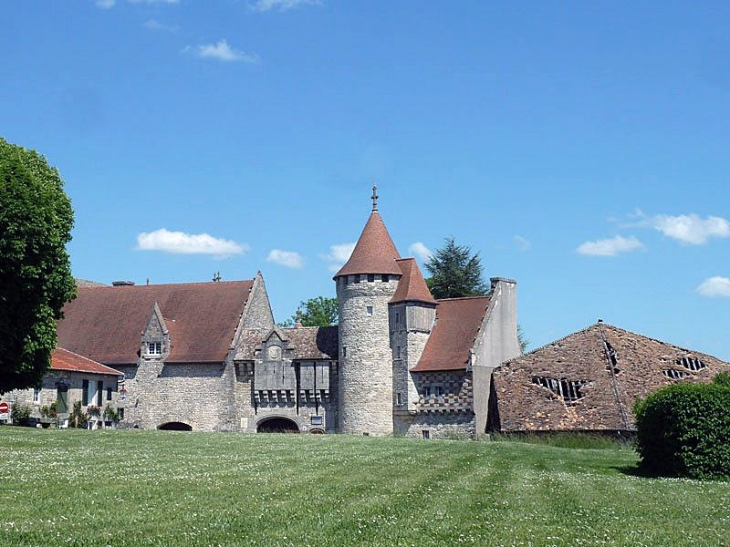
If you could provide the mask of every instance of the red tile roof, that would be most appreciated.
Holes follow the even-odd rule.
[[[58,323],[58,338],[60,346],[100,362],[110,364],[129,364],[137,362],[142,332],[145,328],[153,310],[153,306],[156,301],[170,330],[172,345],[168,362],[208,362],[223,361],[226,357],[254,281],[230,282],[79,288],[77,298],[64,307],[64,318]]]
[[[429,372],[451,370],[465,370],[468,366],[470,351],[474,345],[475,341],[491,299],[489,296],[439,300],[436,310],[436,324],[427,342],[420,360],[412,372]]]
[[[436,304],[436,300],[432,296],[416,262],[414,258],[404,258],[396,261],[403,275],[399,281],[397,289],[390,303],[397,303],[409,301],[415,301]]]
[[[336,273],[335,278],[346,275],[363,274],[388,274],[401,275],[401,271],[396,262],[400,256],[378,212],[373,210],[347,263]]]
[[[99,374],[122,376],[121,372],[97,362],[62,348],[57,348],[52,352],[51,361],[51,369],[58,370]]]

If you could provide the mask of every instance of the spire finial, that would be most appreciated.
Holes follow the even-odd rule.
[[[373,205],[372,211],[376,211],[378,210],[377,203],[378,197],[379,197],[377,193],[377,186],[374,182],[373,187],[373,193],[372,197]]]

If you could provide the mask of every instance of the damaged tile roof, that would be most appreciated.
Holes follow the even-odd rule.
[[[338,360],[338,326],[328,327],[311,327],[277,328],[287,348],[293,351],[285,357],[295,360]],[[242,333],[242,338],[235,356],[235,360],[250,361],[256,359],[256,352],[272,332],[255,329],[245,329]]]
[[[67,371],[109,375],[122,376],[121,372],[97,362],[59,347],[52,352],[51,359],[51,370]]]
[[[409,301],[415,301],[436,304],[436,301],[431,294],[419,268],[414,258],[397,259],[396,261],[402,273],[396,292],[389,303],[397,303]]]
[[[63,307],[64,317],[58,324],[59,346],[105,364],[131,364],[137,362],[142,333],[157,302],[171,332],[171,353],[167,362],[209,362],[222,361],[226,358],[236,329],[253,285],[253,280],[243,281],[108,287],[79,288],[77,298]]]
[[[503,363],[494,373],[493,380],[497,403],[496,425],[504,432],[562,430],[607,431],[624,431],[634,429],[632,407],[638,397],[644,397],[662,387],[677,382],[708,382],[720,371],[730,372],[730,364],[708,355],[692,351],[599,322],[591,326],[522,356]]]
[[[436,310],[436,324],[427,342],[420,360],[412,372],[430,372],[450,370],[465,370],[469,364],[470,352],[473,348],[491,299],[489,296],[439,300]]]
[[[391,274],[401,276],[401,271],[396,262],[400,256],[384,224],[380,215],[377,211],[373,211],[370,216],[347,263],[336,273],[335,278],[346,275],[363,274]]]

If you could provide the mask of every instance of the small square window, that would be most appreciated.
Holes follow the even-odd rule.
[[[361,279],[361,276],[359,275],[355,275],[354,278],[354,283],[360,283]]]
[[[311,419],[311,425],[321,425],[323,424],[323,420],[322,416],[312,416]]]
[[[367,306],[367,314],[370,316],[374,315],[373,314],[373,306]]]
[[[426,440],[430,439],[430,431],[428,430],[422,430],[422,437],[425,441]]]
[[[373,274],[368,274],[367,278],[368,282],[374,282],[375,280],[375,275]]]
[[[389,276],[388,274],[384,274],[381,276],[382,282],[389,282]]]
[[[162,353],[162,343],[160,342],[148,342],[147,347],[147,354],[150,355],[161,355]]]

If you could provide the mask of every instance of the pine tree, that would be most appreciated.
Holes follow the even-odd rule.
[[[489,288],[483,280],[482,275],[483,268],[478,253],[472,255],[470,246],[456,245],[453,235],[445,239],[445,246],[437,251],[425,265],[430,277],[426,280],[429,288],[434,298],[438,299],[485,295],[489,292]]]

